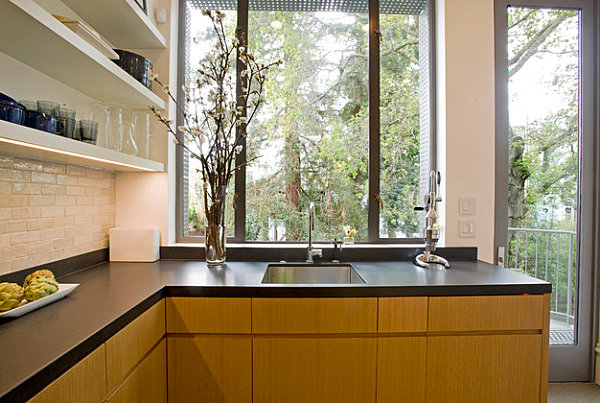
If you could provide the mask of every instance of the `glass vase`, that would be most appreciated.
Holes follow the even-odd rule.
[[[213,267],[223,266],[226,261],[226,220],[227,186],[216,187],[212,199],[209,194],[209,189],[204,189],[205,215],[205,253],[207,265]]]

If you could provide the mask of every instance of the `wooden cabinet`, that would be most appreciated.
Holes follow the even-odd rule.
[[[135,370],[126,379],[107,400],[108,403],[130,403],[134,402],[153,403],[167,403],[166,344],[164,338],[145,358]]]
[[[425,401],[426,365],[427,337],[387,337],[378,339],[377,364],[377,403],[421,403]]]
[[[172,297],[166,299],[167,321],[167,333],[251,333],[251,298],[205,298],[201,297],[193,298]]]
[[[432,332],[441,331],[493,331],[538,330],[543,328],[545,321],[543,295],[507,295],[503,296],[471,296],[449,297],[429,297],[429,325],[428,330]]]
[[[101,401],[106,393],[105,347],[106,346],[102,345],[91,353],[31,399],[28,403],[97,403]]]
[[[236,337],[221,335],[222,336],[168,337],[168,403],[187,403],[191,402],[214,403],[246,403],[252,402],[252,340],[248,337]]]
[[[491,335],[449,336],[429,337],[427,343],[427,376],[426,380],[427,390],[427,401],[432,403],[455,402],[491,403],[498,402],[527,403],[540,401],[540,368],[542,360],[542,336],[538,334],[522,334],[520,335]]]
[[[165,307],[164,300],[161,300],[120,331],[106,342],[107,387],[109,391],[115,388],[122,380],[144,357],[163,337],[165,333]]]
[[[269,403],[285,402],[290,403],[298,402],[361,403],[375,402],[377,340],[373,338],[326,338],[256,338],[253,343],[253,386],[254,402]]]
[[[385,298],[379,298],[378,313],[378,331],[382,333],[396,332],[400,333],[405,332],[423,332],[427,331],[428,307],[428,297],[389,297]]]
[[[371,333],[377,331],[377,298],[252,298],[252,332],[256,334],[303,334],[336,333]]]

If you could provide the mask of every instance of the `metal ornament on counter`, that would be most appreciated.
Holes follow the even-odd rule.
[[[421,267],[429,268],[431,263],[440,264],[450,268],[449,262],[445,259],[432,253],[436,250],[436,245],[440,237],[440,227],[437,221],[437,203],[443,201],[439,192],[439,187],[441,183],[441,176],[440,172],[431,171],[430,178],[429,192],[424,197],[425,207],[415,207],[415,211],[420,211],[425,210],[426,213],[424,235],[425,245],[425,251],[415,257],[415,264]]]

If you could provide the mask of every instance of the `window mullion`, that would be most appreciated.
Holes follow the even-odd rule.
[[[379,43],[381,35],[379,24],[379,0],[369,0],[368,4],[369,24],[369,125],[369,157],[368,182],[369,186],[368,195],[368,241],[373,242],[379,240],[380,184],[380,100],[380,64]]]
[[[241,138],[240,143],[242,146],[242,151],[236,155],[236,159],[235,164],[241,167],[235,171],[234,210],[235,219],[234,240],[238,242],[244,242],[246,238],[245,218],[246,214],[246,154],[246,138]],[[238,0],[237,15],[237,27],[236,32],[240,45],[248,46],[248,14],[249,0]],[[247,77],[241,77],[241,73],[245,68],[245,64],[236,56],[236,92],[237,106],[242,105],[242,87],[247,87]],[[245,125],[236,127],[237,135],[239,138],[242,129],[246,129]],[[243,112],[245,117],[246,111]]]

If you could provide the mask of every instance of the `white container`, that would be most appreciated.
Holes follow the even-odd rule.
[[[151,229],[149,228],[113,228],[109,230],[109,245],[110,261],[127,262],[153,262],[159,259],[160,234],[158,228]]]

